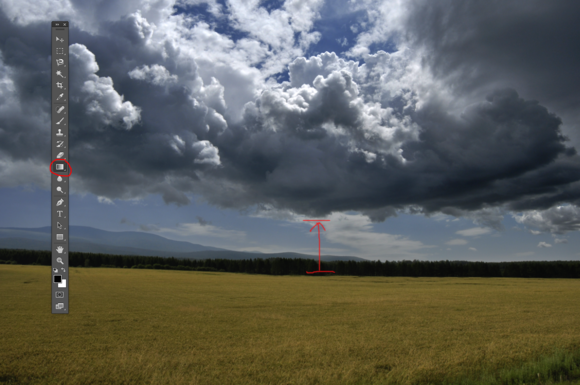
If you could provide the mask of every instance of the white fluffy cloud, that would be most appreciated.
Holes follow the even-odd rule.
[[[463,236],[469,237],[482,235],[487,234],[491,232],[491,229],[487,228],[475,227],[476,228],[472,228],[458,231],[456,233]]]
[[[197,153],[197,156],[194,162],[204,164],[208,164],[216,166],[220,165],[219,150],[212,145],[209,141],[200,141],[193,144],[192,147]]]
[[[141,111],[139,107],[135,106],[129,101],[124,101],[124,97],[118,94],[113,85],[113,80],[109,77],[99,77],[96,73],[100,69],[95,59],[95,55],[88,50],[86,46],[78,44],[74,44],[70,46],[70,56],[71,66],[79,67],[80,71],[73,77],[74,81],[71,85],[72,98],[83,99],[87,114],[97,119],[104,125],[110,125],[119,128],[130,129],[140,121],[140,115]]]
[[[514,219],[521,224],[538,229],[539,230],[530,230],[535,234],[539,233],[539,231],[548,232],[555,234],[564,234],[571,231],[576,231],[580,230],[580,207],[573,205],[561,205],[545,210],[534,210],[518,214],[513,214]]]
[[[144,65],[143,67],[138,67],[129,72],[128,75],[133,79],[143,80],[149,82],[154,85],[162,86],[164,85],[176,83],[178,81],[178,77],[176,75],[172,75],[163,65],[155,64],[151,66]]]

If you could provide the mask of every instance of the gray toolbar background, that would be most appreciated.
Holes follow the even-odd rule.
[[[63,161],[69,162],[69,128],[68,124],[69,118],[69,39],[68,22],[52,22],[51,45],[51,106],[52,110],[51,127],[51,160],[55,160],[51,169],[62,176],[51,174],[51,224],[52,228],[51,241],[52,255],[51,278],[51,305],[53,314],[69,314],[69,308],[69,223],[69,182],[70,166]],[[59,171],[55,168],[57,163],[66,167],[66,171]]]

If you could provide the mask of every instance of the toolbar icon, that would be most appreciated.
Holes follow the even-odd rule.
[[[56,203],[56,206],[60,206],[64,204],[64,199],[63,198],[59,199]]]
[[[53,166],[53,171],[56,172],[67,172],[68,170],[67,164],[65,162],[67,161],[61,160],[57,161],[54,161]]]
[[[55,298],[64,298],[64,292],[60,291],[56,291],[58,292],[55,292]]]
[[[57,222],[56,225],[57,229],[62,229],[63,226],[62,225],[60,222]]]
[[[64,143],[64,141],[57,141],[57,143],[56,147],[63,147]],[[57,124],[59,124],[58,122]]]
[[[58,133],[57,131],[56,136],[64,136],[64,135],[61,131],[61,129],[58,129]]]
[[[56,121],[56,125],[60,125],[63,121],[65,118],[64,117],[62,118],[57,122]]]
[[[61,218],[62,216],[63,210],[57,210],[58,217]]]
[[[57,191],[63,194],[67,194],[62,190],[61,186],[57,186],[56,188],[56,192]]]
[[[59,175],[57,178],[58,183],[59,182],[62,182],[63,179],[62,176]]]
[[[58,66],[64,65],[64,59],[59,59],[61,58],[57,59],[56,60],[57,67]]]
[[[61,246],[58,246],[56,249],[56,251],[60,254],[62,254],[64,250],[65,249]],[[59,263],[64,264],[62,260],[63,259],[59,257],[56,261]]]
[[[63,310],[64,308],[64,303],[58,303],[55,305],[55,309],[58,310]]]
[[[64,97],[64,93],[62,93],[55,99],[58,101],[63,97]]]
[[[61,48],[56,48],[56,54],[59,55],[64,55],[64,48],[60,47]]]
[[[64,152],[59,152],[56,157],[59,158],[63,158],[64,156]]]
[[[57,40],[55,41],[60,42],[64,42],[64,39],[63,38],[59,38],[58,36],[54,38]]]
[[[56,75],[62,77],[62,78],[66,78],[67,77],[63,76],[62,72],[59,70],[60,71],[56,71]]]
[[[59,115],[61,113],[65,110],[65,106],[58,106],[56,107],[56,111]]]
[[[59,82],[56,82],[56,86],[60,89],[63,89],[63,83]]]
[[[66,288],[66,279],[64,279],[63,280],[62,275],[55,275],[53,281],[55,283],[57,283],[59,288]]]
[[[53,268],[52,271],[53,269],[53,273],[57,274],[58,272],[58,268]]]
[[[64,241],[64,235],[62,234],[56,234],[56,240],[62,241],[63,239]]]

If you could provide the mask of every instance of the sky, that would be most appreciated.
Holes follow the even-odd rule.
[[[580,3],[533,0],[521,2],[459,0],[307,1],[128,0],[124,1],[0,0],[0,227],[38,227],[50,225],[50,21],[70,21],[70,223],[112,231],[145,231],[172,239],[234,250],[317,254],[318,240],[307,219],[329,219],[321,236],[322,254],[353,256],[374,260],[466,260],[471,261],[580,260],[580,49]]]

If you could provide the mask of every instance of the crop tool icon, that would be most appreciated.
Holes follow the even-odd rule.
[[[322,226],[323,230],[326,231],[325,227],[319,222],[326,221],[331,221],[329,220],[302,220],[305,221],[313,221],[317,222],[310,230],[311,233],[314,228],[318,228],[318,232],[319,256],[319,267],[318,271],[306,272],[307,274],[328,273],[336,273],[333,271],[322,271],[321,268],[321,258],[320,237],[320,227]]]

